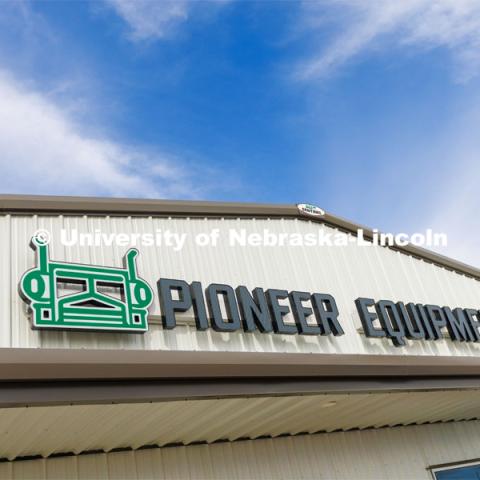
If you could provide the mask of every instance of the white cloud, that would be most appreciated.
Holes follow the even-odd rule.
[[[152,0],[106,0],[106,3],[112,7],[115,11],[129,26],[131,30],[131,38],[134,40],[159,39],[168,35],[176,25],[184,21],[188,18],[189,2],[185,0],[164,0],[160,1]]]
[[[309,60],[300,65],[296,73],[297,78],[308,80],[328,77],[350,62],[360,61],[368,54],[388,52],[392,58],[401,50],[410,53],[424,52],[437,48],[442,48],[450,53],[454,67],[453,76],[457,81],[464,82],[480,74],[480,0],[320,0],[316,2],[305,2],[303,15],[302,31],[317,34],[314,38],[323,40]],[[433,141],[417,149],[419,174],[425,175],[422,197],[412,210],[410,232],[421,231],[427,228],[448,234],[449,246],[439,252],[473,265],[480,267],[480,224],[478,217],[480,202],[478,183],[480,176],[480,137],[478,133],[480,99],[469,97],[469,107],[457,106],[455,117]],[[401,181],[397,171],[398,165],[392,164],[391,174]],[[395,212],[392,212],[392,222],[395,222]],[[403,225],[397,231],[406,231]],[[376,181],[383,182],[378,175]],[[414,148],[411,155],[416,155]]]
[[[199,18],[204,17],[209,18],[211,13],[215,13],[217,8],[227,4],[232,0],[204,0],[200,1],[192,0],[103,0],[129,27],[129,36],[132,41],[159,40],[171,36],[176,30],[178,26],[194,17]]]
[[[307,13],[305,25],[310,29],[323,31],[327,23],[332,22],[339,31],[333,37],[313,58],[301,65],[297,72],[299,78],[307,79],[329,75],[337,68],[361,54],[369,51],[387,48],[392,46],[427,50],[439,47],[446,48],[452,55],[457,67],[455,76],[458,81],[465,81],[480,72],[480,0],[321,0],[317,2],[305,2],[305,8]]]
[[[45,95],[22,88],[10,77],[0,73],[0,169],[0,191],[7,193],[31,193],[166,197],[177,196],[195,197],[200,188],[194,185],[189,176],[183,174],[183,164],[172,158],[144,148],[120,144],[106,138],[96,138],[84,133],[84,129],[71,118],[68,110],[57,105]]]

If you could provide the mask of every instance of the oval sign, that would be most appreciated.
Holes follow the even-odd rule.
[[[301,213],[311,216],[315,216],[316,217],[325,215],[325,211],[322,209],[316,206],[309,204],[297,204],[297,207]]]

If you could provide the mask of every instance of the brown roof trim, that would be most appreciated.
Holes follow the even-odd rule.
[[[480,357],[454,356],[347,354],[260,353],[252,352],[160,351],[66,349],[0,348],[0,382],[17,381],[103,380],[178,379],[202,379],[279,378],[344,377],[440,377],[445,376],[478,377],[480,373]]]
[[[7,382],[1,384],[0,395],[0,408],[8,408],[33,406],[74,405],[165,402],[169,401],[238,398],[292,396],[336,394],[353,394],[407,392],[443,392],[447,390],[480,390],[480,376],[475,377],[443,377],[433,378],[411,377],[322,378],[300,379],[296,378],[276,379],[278,378],[193,380],[103,381]]]
[[[373,234],[371,229],[328,213],[318,217],[307,216],[299,211],[296,205],[288,204],[268,204],[225,202],[163,200],[119,198],[56,196],[20,195],[0,195],[0,212],[14,214],[76,214],[80,215],[89,214],[174,216],[223,217],[291,217],[323,223],[347,232],[356,234],[359,229],[363,230],[366,239],[371,239]],[[393,248],[401,252],[457,272],[480,280],[480,269],[428,250],[411,245]]]
[[[283,205],[229,202],[189,201],[94,197],[51,196],[8,195],[0,195],[0,211],[12,213],[27,213],[86,214],[91,213],[100,214],[145,215],[200,216],[245,216],[249,217],[264,216],[298,216],[298,208],[294,205]]]

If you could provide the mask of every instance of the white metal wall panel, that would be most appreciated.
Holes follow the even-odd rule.
[[[265,435],[275,437],[285,434],[328,432],[340,430],[362,429],[430,422],[480,419],[480,390],[472,391],[419,392],[296,396],[175,401],[154,403],[89,405],[74,405],[12,408],[0,409],[0,458],[14,458],[35,455],[49,456],[53,454],[72,452],[76,454],[93,450],[109,451],[119,448],[139,448],[146,445],[164,446],[173,443],[188,444],[204,441],[210,443],[225,439],[232,441],[244,438],[254,439]]]
[[[379,480],[432,480],[428,466],[479,458],[480,447],[480,421],[465,422],[371,430],[253,440],[181,447],[157,448],[110,453],[85,455],[0,463],[0,478],[16,480],[40,479],[45,480],[61,479],[84,480],[104,479],[111,480],[129,479],[135,480],[242,479],[317,479],[340,480],[360,479]]]
[[[157,278],[164,277],[201,281],[205,285],[215,282],[246,286],[329,293],[335,296],[341,313],[340,320],[346,334],[341,337],[286,336],[255,333],[218,333],[213,331],[199,332],[192,326],[182,324],[172,331],[164,331],[159,324],[150,324],[150,331],[144,335],[99,333],[32,331],[28,322],[26,306],[18,296],[17,289],[20,276],[34,265],[34,254],[28,245],[33,232],[40,228],[48,229],[53,235],[50,251],[51,259],[120,267],[126,247],[61,246],[60,231],[64,228],[86,233],[99,229],[103,232],[131,232],[144,233],[167,229],[192,235],[218,228],[224,233],[231,228],[261,233],[265,228],[277,233],[313,233],[319,229],[335,233],[334,229],[317,223],[294,219],[223,219],[81,216],[6,216],[0,217],[0,263],[1,299],[0,347],[88,348],[300,352],[451,355],[479,355],[480,345],[455,343],[449,340],[430,342],[410,341],[406,348],[395,348],[388,339],[368,339],[357,332],[361,324],[353,301],[359,296],[467,308],[479,308],[480,282],[476,280],[390,249],[379,247],[359,247],[353,244],[345,247],[230,247],[226,241],[215,247],[199,247],[190,242],[178,253],[167,247],[141,247],[137,261],[140,275],[155,288]],[[160,314],[156,291],[152,313],[157,322]]]

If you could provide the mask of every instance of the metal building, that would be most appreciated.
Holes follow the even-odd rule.
[[[478,478],[480,470],[480,313],[480,270],[417,247],[360,246],[355,240],[361,227],[307,205],[267,205],[5,195],[0,197],[0,382],[0,478],[85,479],[229,478],[424,479]],[[348,240],[343,244],[316,246],[314,241],[340,233]],[[362,229],[370,241],[373,232]]]

